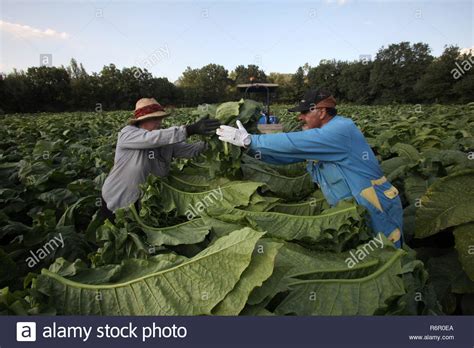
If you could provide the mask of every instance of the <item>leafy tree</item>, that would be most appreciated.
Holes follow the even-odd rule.
[[[322,87],[325,87],[335,95],[337,96],[339,94],[338,85],[338,79],[343,65],[347,64],[339,61],[331,60],[322,60],[318,66],[310,68],[307,75],[307,79],[309,88],[314,89]]]
[[[34,103],[30,107],[30,111],[36,112],[39,111],[59,111],[67,109],[70,99],[71,92],[70,79],[66,69],[62,68],[41,66],[28,68],[26,74],[26,80],[22,80],[28,85],[22,89],[26,91],[26,96]],[[23,98],[15,98],[19,100]]]
[[[367,88],[370,78],[370,74],[373,62],[363,62],[359,61],[348,63],[341,67],[340,75],[338,79],[338,84],[339,98],[342,100],[359,104],[366,104],[371,101],[368,89]]]
[[[286,74],[271,72],[268,77],[268,82],[275,83],[279,85],[277,92],[279,102],[292,103],[294,102],[294,91],[292,83],[292,74]]]
[[[166,78],[151,78],[145,80],[141,82],[140,87],[140,95],[144,97],[148,96],[152,96],[164,105],[168,105],[176,103],[179,98],[178,88]]]
[[[228,76],[228,71],[223,66],[215,64],[209,64],[199,69],[192,69],[188,67],[178,81],[179,87],[183,89],[184,101],[187,105],[196,105],[200,103],[216,103],[225,100],[227,95],[227,87],[231,82]]]
[[[230,75],[231,79],[233,79],[236,84],[240,84],[254,82],[268,82],[267,77],[264,71],[260,69],[257,65],[250,64],[246,67],[243,65],[238,65]]]
[[[414,92],[414,87],[417,82],[424,74],[433,59],[430,53],[430,49],[428,45],[423,43],[416,43],[412,45],[408,42],[400,42],[402,43],[389,45],[388,48],[381,48],[377,54],[371,72],[369,87],[372,95],[378,103],[398,102],[403,103],[417,102],[421,100]]]
[[[101,101],[97,99],[101,92],[99,89],[99,83],[97,74],[89,75],[81,64],[78,65],[76,60],[72,57],[70,64],[66,69],[70,77],[71,91],[71,99],[69,104],[71,110],[89,110],[96,106],[95,105]]]
[[[0,73],[0,101],[4,100],[7,97],[5,92],[5,75],[2,73]],[[2,106],[3,103],[0,102],[0,115],[3,115],[5,111],[3,110]]]
[[[292,103],[300,99],[308,88],[326,87],[334,93],[338,100],[360,104],[381,103],[464,103],[473,101],[474,75],[472,52],[461,55],[459,48],[455,46],[446,47],[442,55],[436,58],[431,56],[429,45],[421,43],[402,42],[381,48],[373,62],[322,60],[319,65],[313,67],[306,63],[293,74],[270,73],[268,77],[257,65],[238,65],[230,74],[222,65],[210,64],[197,69],[187,68],[175,84],[164,78],[156,78],[148,70],[137,67],[124,67],[121,71],[113,64],[105,65],[99,73],[88,74],[84,67],[73,58],[67,67],[32,67],[24,71],[16,71],[0,75],[0,109],[8,113],[25,112],[77,110],[94,110],[99,102],[103,109],[132,109],[137,99],[141,97],[154,97],[165,105],[196,105],[202,103],[216,103],[241,97],[234,86],[238,83],[249,83],[252,76],[256,82],[272,82],[280,84],[276,101]]]
[[[0,106],[6,113],[21,112],[31,112],[33,107],[36,102],[33,98],[29,81],[25,72],[15,70],[3,78],[3,82],[0,88]]]
[[[305,79],[306,79],[306,75],[303,67],[299,67],[296,72],[292,77],[291,81],[293,90],[293,98],[294,100],[298,100],[302,98],[307,88],[307,85]]]
[[[468,103],[474,101],[473,90],[474,92],[474,71],[472,70],[467,71],[465,76],[463,76],[454,84],[453,91],[456,96],[459,103]],[[472,58],[473,63],[474,62],[474,58]]]
[[[414,90],[422,97],[425,102],[431,102],[444,103],[458,101],[464,102],[473,100],[471,96],[473,88],[472,85],[472,71],[466,75],[456,79],[456,70],[459,70],[458,66],[461,66],[463,60],[469,59],[469,55],[461,56],[458,46],[446,46],[441,56],[434,59],[427,69],[425,73],[417,83]]]
[[[84,78],[88,76],[88,75],[81,62],[79,65],[76,60],[73,57],[70,62],[70,64],[66,69],[71,79],[75,79]]]
[[[103,104],[105,108],[112,109],[117,109],[121,103],[120,99],[124,97],[120,94],[121,90],[120,88],[122,76],[121,71],[113,64],[109,64],[108,66],[104,66],[99,75],[99,82],[100,92],[97,99]]]

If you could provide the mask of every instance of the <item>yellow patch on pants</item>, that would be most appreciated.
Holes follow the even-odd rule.
[[[401,236],[401,232],[399,228],[397,228],[389,234],[388,239],[394,243],[400,240]]]

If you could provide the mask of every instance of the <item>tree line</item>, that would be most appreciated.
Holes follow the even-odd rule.
[[[102,110],[133,109],[137,99],[144,96],[153,96],[164,105],[183,106],[195,106],[201,103],[215,103],[240,98],[241,94],[236,89],[236,85],[241,83],[258,82],[278,83],[280,87],[273,97],[275,102],[293,103],[299,99],[308,88],[325,87],[334,93],[338,101],[360,104],[423,103],[465,103],[473,101],[474,79],[474,57],[472,51],[462,54],[457,46],[446,46],[440,57],[433,57],[429,44],[403,42],[380,48],[373,60],[365,57],[357,61],[321,60],[317,66],[311,66],[307,63],[292,74],[273,73],[267,74],[256,65],[238,66],[230,72],[221,65],[211,64],[195,69],[188,67],[174,84],[166,78],[155,77],[145,69],[134,67],[119,69],[113,64],[106,65],[99,73],[89,73],[73,58],[68,67],[31,67],[26,70],[0,75],[0,110],[7,113],[22,112],[55,112],[73,110]]]

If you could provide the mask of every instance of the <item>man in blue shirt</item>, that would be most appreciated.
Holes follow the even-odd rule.
[[[263,161],[275,164],[287,164],[296,162],[307,161],[307,169],[313,179],[319,186],[330,205],[334,205],[341,200],[354,197],[357,202],[367,208],[370,216],[369,223],[375,234],[382,233],[398,247],[401,247],[402,239],[403,211],[397,189],[386,179],[372,150],[361,132],[352,120],[337,114],[335,98],[324,89],[308,91],[297,107],[288,110],[292,112],[299,112],[298,118],[303,124],[303,131],[286,133],[255,135],[249,135],[241,123],[237,121],[238,128],[222,125],[216,132],[221,140],[239,146],[248,148],[250,153],[258,154]]]

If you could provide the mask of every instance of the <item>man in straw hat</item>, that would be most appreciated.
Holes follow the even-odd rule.
[[[160,129],[163,118],[170,116],[161,105],[153,98],[143,98],[137,101],[133,118],[129,120],[129,124],[119,132],[113,168],[106,179],[102,188],[102,216],[113,220],[113,213],[116,209],[128,206],[138,201],[140,194],[139,185],[145,182],[148,175],[153,174],[162,177],[168,175],[170,164],[173,158],[193,158],[207,148],[204,142],[189,144],[185,142],[186,138],[194,134],[205,135],[212,135],[220,124],[218,120],[208,119],[202,119],[193,124],[186,126],[175,126],[165,129]]]
[[[307,169],[313,179],[319,186],[329,204],[333,206],[341,200],[353,197],[360,204],[366,207],[370,215],[370,226],[375,234],[382,233],[398,247],[401,247],[402,236],[403,211],[397,189],[386,179],[372,150],[361,132],[353,121],[337,114],[335,98],[325,89],[308,91],[297,107],[289,109],[290,112],[299,112],[298,118],[302,123],[304,131],[298,132],[256,135],[250,135],[238,120],[238,128],[222,126],[216,131],[220,140],[242,147],[248,147],[250,153],[258,154],[263,161],[276,164],[284,164],[307,161]]]

